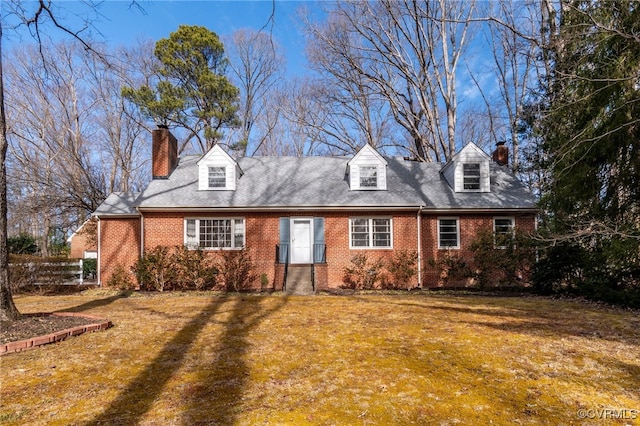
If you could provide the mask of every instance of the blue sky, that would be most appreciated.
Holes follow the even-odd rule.
[[[80,28],[83,19],[90,19],[93,27],[88,29],[84,34],[114,46],[135,44],[138,39],[150,39],[154,41],[167,37],[182,24],[205,26],[222,37],[228,35],[241,28],[252,28],[257,30],[272,31],[275,40],[281,44],[286,53],[289,73],[303,73],[305,63],[304,42],[297,16],[298,9],[302,7],[319,10],[321,5],[319,1],[275,1],[275,8],[272,0],[241,1],[188,1],[172,0],[160,1],[138,0],[135,6],[131,6],[131,0],[108,0],[101,3],[96,17],[82,2],[70,1],[56,1],[57,15],[72,28]],[[23,42],[33,41],[22,27],[17,33],[5,26],[4,41],[9,48]],[[63,36],[60,31],[47,28],[46,33],[56,40]],[[269,20],[273,12],[273,23]]]

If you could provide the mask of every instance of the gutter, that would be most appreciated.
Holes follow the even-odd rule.
[[[210,207],[192,207],[186,206],[166,208],[168,207],[139,207],[137,208],[140,213],[147,212],[206,212],[210,213],[219,212],[223,213],[228,212],[305,212],[331,211],[413,211],[420,206],[414,205],[391,206],[387,205],[369,206],[285,206],[263,207],[248,207],[244,206],[232,207],[224,207],[220,208],[212,206]]]
[[[534,207],[512,208],[497,208],[493,207],[471,208],[429,208],[423,205],[409,204],[411,205],[386,205],[364,206],[350,205],[352,206],[338,205],[326,206],[327,205],[302,206],[284,206],[262,207],[239,206],[235,207],[219,207],[211,206],[207,207],[197,206],[163,207],[137,207],[138,212],[142,214],[145,212],[205,212],[209,213],[252,212],[294,212],[341,211],[410,211],[415,212],[417,207],[422,213],[447,214],[491,213],[497,213],[504,214],[508,213],[515,214],[538,213],[539,209]],[[102,217],[139,217],[139,215],[105,215]]]

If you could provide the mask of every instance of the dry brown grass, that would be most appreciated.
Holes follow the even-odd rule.
[[[23,312],[72,310],[110,318],[116,326],[106,331],[89,334],[34,350],[1,357],[0,422],[4,424],[103,424],[186,425],[199,424],[280,425],[527,424],[602,424],[601,419],[579,419],[577,410],[586,409],[592,418],[607,412],[597,410],[640,410],[640,319],[636,313],[588,306],[573,302],[537,299],[441,296],[419,294],[297,297],[247,295],[231,296],[173,294],[120,297],[106,292],[71,296],[20,296],[15,301]],[[615,411],[628,419],[608,421],[617,424],[639,424],[632,411]]]

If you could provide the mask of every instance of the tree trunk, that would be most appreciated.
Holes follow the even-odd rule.
[[[2,33],[2,26],[0,23],[0,320],[5,321],[11,321],[16,320],[21,316],[15,305],[12,297],[9,278],[9,266],[7,238],[7,193],[6,170],[6,156],[7,150],[6,127],[4,103],[4,88],[2,76],[2,51],[1,47]]]

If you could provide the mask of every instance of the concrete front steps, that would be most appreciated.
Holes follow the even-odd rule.
[[[286,281],[285,293],[291,295],[309,295],[314,294],[312,279],[312,265],[293,265],[289,264]]]

